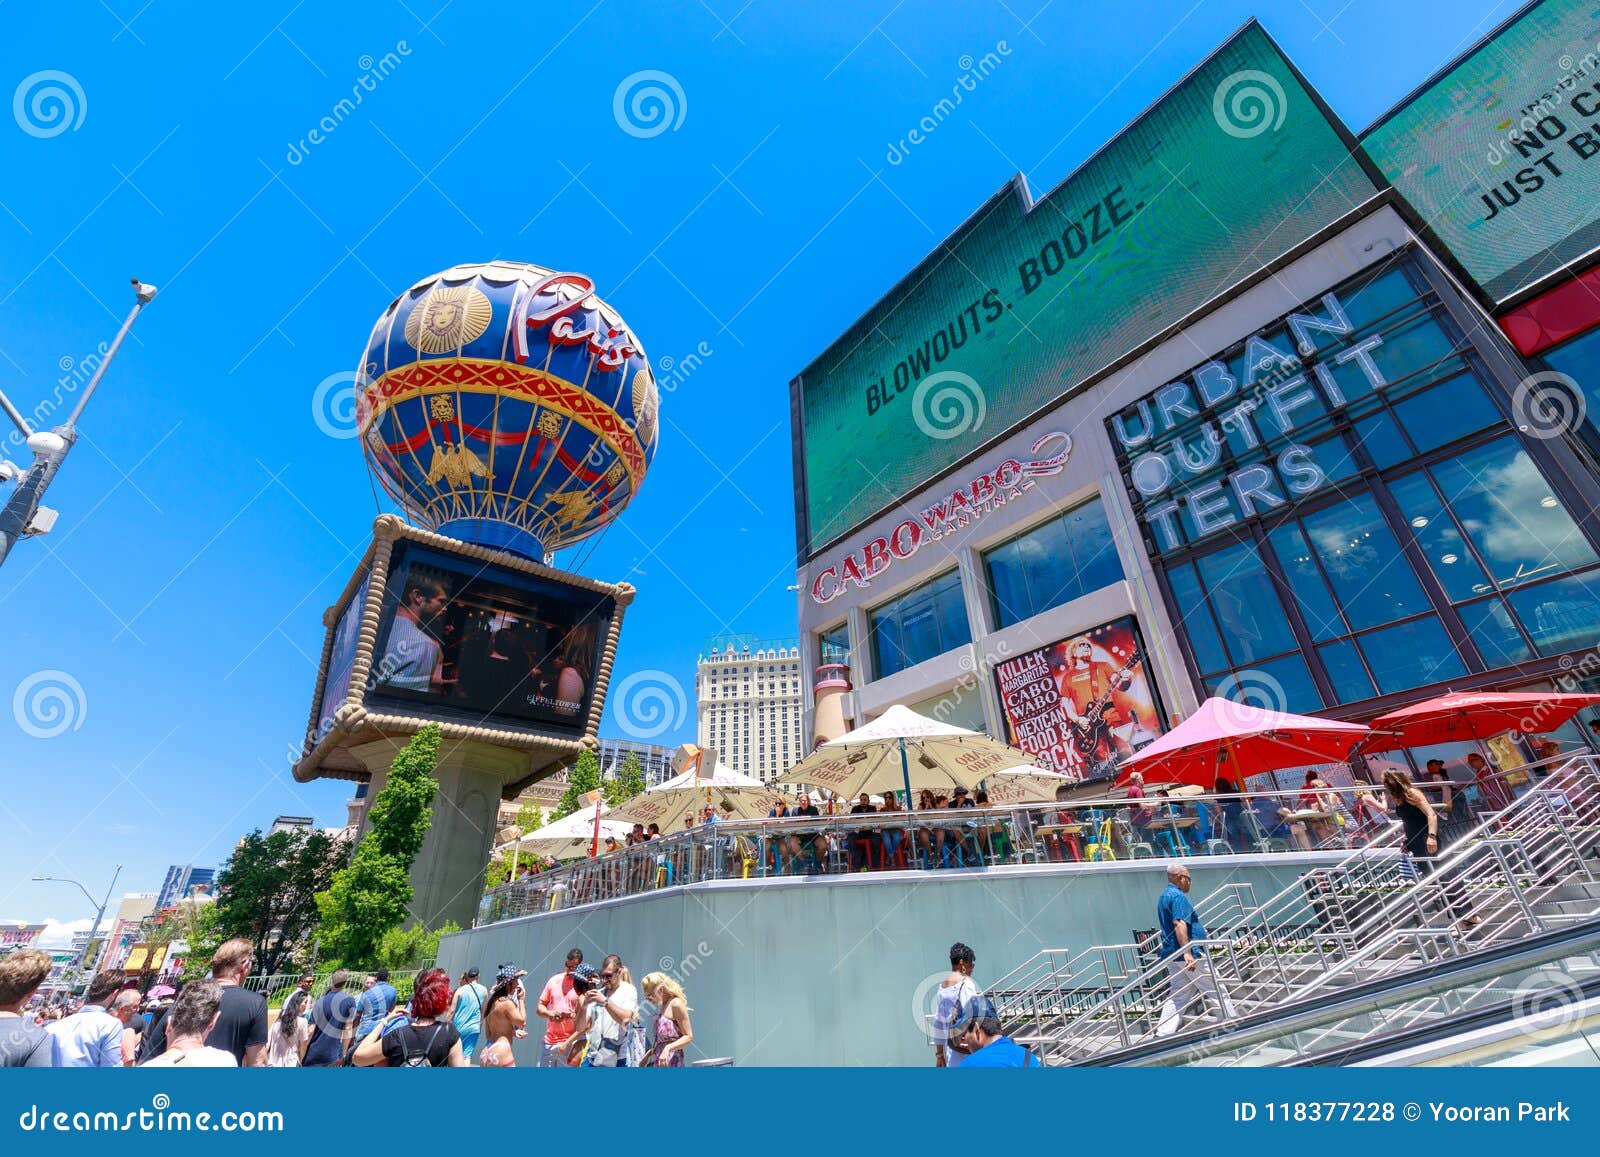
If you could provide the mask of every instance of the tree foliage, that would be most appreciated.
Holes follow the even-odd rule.
[[[396,970],[414,969],[433,962],[437,957],[439,942],[443,935],[460,931],[459,926],[450,921],[437,929],[427,930],[419,924],[406,928],[391,928],[380,937],[375,951],[374,964]]]
[[[440,729],[431,724],[416,734],[392,762],[386,783],[370,805],[369,830],[356,849],[348,867],[335,873],[329,889],[316,898],[323,922],[321,933],[324,945],[345,962],[373,960],[384,935],[405,922],[413,895],[408,873],[431,824],[431,806],[439,785],[432,775],[439,755]]]
[[[317,920],[316,894],[328,888],[335,874],[349,859],[348,842],[319,831],[280,831],[264,836],[258,828],[244,837],[216,878],[216,902],[202,906],[216,909],[210,916],[223,939],[241,936],[254,944],[258,968],[270,974],[292,967],[292,958],[305,944]]]
[[[615,808],[626,802],[646,789],[641,761],[636,752],[628,752],[625,756],[615,778],[606,781],[603,788],[608,807]]]
[[[601,788],[600,768],[597,755],[592,751],[586,749],[579,756],[569,774],[568,784],[552,814],[552,819],[562,819],[585,806],[584,795]]]

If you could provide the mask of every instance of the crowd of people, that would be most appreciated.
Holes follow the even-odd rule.
[[[441,968],[420,972],[407,999],[402,999],[385,968],[374,969],[357,984],[355,974],[341,968],[328,976],[326,990],[313,1000],[316,976],[304,973],[273,1017],[266,997],[243,986],[254,955],[250,942],[238,938],[222,944],[212,957],[210,978],[186,983],[173,997],[143,995],[118,969],[97,973],[77,1007],[41,1003],[37,997],[52,968],[50,954],[26,948],[0,958],[0,1067],[508,1067],[516,1064],[514,1041],[526,1037],[529,1014],[524,969],[501,964],[490,989],[483,985],[478,968],[469,968],[455,984]],[[681,1067],[694,1037],[689,1005],[679,981],[654,971],[637,984],[619,955],[606,955],[597,971],[575,947],[535,1000],[532,1014],[546,1022],[536,1064],[545,1067]]]

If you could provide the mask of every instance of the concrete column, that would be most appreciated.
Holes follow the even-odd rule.
[[[476,914],[484,874],[497,827],[499,802],[504,785],[529,775],[529,753],[476,742],[444,740],[435,774],[439,787],[432,809],[432,822],[410,874],[413,889],[412,920],[431,928],[450,920],[463,928],[470,927]],[[371,803],[386,781],[389,765],[405,743],[406,737],[379,740],[350,749],[370,771],[369,803],[360,834],[364,837],[370,824]]]

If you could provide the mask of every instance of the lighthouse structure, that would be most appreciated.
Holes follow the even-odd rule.
[[[412,867],[413,918],[429,927],[473,922],[500,803],[599,744],[597,734],[623,620],[635,588],[557,570],[553,553],[588,537],[621,515],[653,462],[659,431],[659,393],[641,343],[585,275],[499,261],[455,267],[417,282],[386,309],[370,332],[356,376],[356,430],[374,479],[404,512],[378,517],[371,542],[335,604],[324,615],[325,637],[307,730],[294,771],[295,779],[342,778],[368,784],[368,799],[381,790],[392,758],[418,729],[437,723],[442,734],[432,826]]]

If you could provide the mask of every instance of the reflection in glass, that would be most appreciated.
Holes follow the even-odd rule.
[[[1370,495],[1358,496],[1304,518],[1302,523],[1353,629],[1359,630],[1431,609],[1417,581]]]
[[[1124,575],[1101,500],[1096,499],[1071,510],[984,554],[997,626],[1002,628],[1121,580]]]
[[[1596,608],[1600,606],[1600,573],[1591,571],[1512,592],[1507,598],[1519,620],[1542,655],[1554,655],[1570,650],[1594,647],[1600,634],[1600,623]]]
[[[1414,456],[1414,452],[1406,442],[1395,419],[1385,411],[1355,423],[1356,431],[1362,443],[1378,468],[1383,469],[1408,461]]]
[[[1198,559],[1199,573],[1207,589],[1234,664],[1242,666],[1265,657],[1294,649],[1295,641],[1278,596],[1253,544],[1243,543]]]
[[[1187,564],[1168,570],[1167,577],[1172,589],[1175,605],[1182,614],[1181,625],[1186,634],[1197,665],[1204,672],[1223,670],[1228,666],[1228,659],[1217,630],[1206,607],[1205,598],[1192,565]]]
[[[1487,665],[1496,666],[1525,661],[1534,657],[1531,649],[1517,630],[1508,611],[1499,598],[1491,598],[1482,602],[1461,607],[1459,613]]]
[[[1346,628],[1309,547],[1298,525],[1291,522],[1283,525],[1271,532],[1269,537],[1281,567],[1287,577],[1302,615],[1313,638],[1320,640],[1333,638],[1346,633]]]
[[[1465,531],[1490,570],[1490,577],[1503,589],[1595,562],[1597,557],[1526,451],[1509,436],[1440,464],[1431,469]]]
[[[1569,377],[1583,396],[1585,402],[1584,413],[1590,426],[1600,425],[1600,328],[1557,348],[1543,353],[1543,359],[1552,369]]]
[[[1319,652],[1340,703],[1349,703],[1372,697],[1375,693],[1373,682],[1363,665],[1355,644],[1348,640],[1319,647]]]
[[[1381,693],[1390,694],[1466,675],[1465,666],[1436,617],[1429,616],[1361,636],[1359,642]]]
[[[1313,712],[1321,708],[1323,704],[1302,655],[1296,653],[1265,663],[1255,664],[1233,676],[1223,675],[1204,680],[1208,695],[1231,690],[1230,698],[1241,698],[1248,692],[1249,701],[1259,706],[1263,689],[1277,698],[1276,689],[1281,688],[1283,708],[1292,713],[1301,714]]]
[[[1437,577],[1452,602],[1459,602],[1486,594],[1493,589],[1473,555],[1464,542],[1453,518],[1445,509],[1426,473],[1420,472],[1390,482],[1390,490]]]
[[[953,570],[869,613],[875,677],[882,678],[972,641],[962,596],[959,574]]]
[[[1394,404],[1394,410],[1420,451],[1428,451],[1502,421],[1502,415],[1490,400],[1472,373],[1464,373]]]

